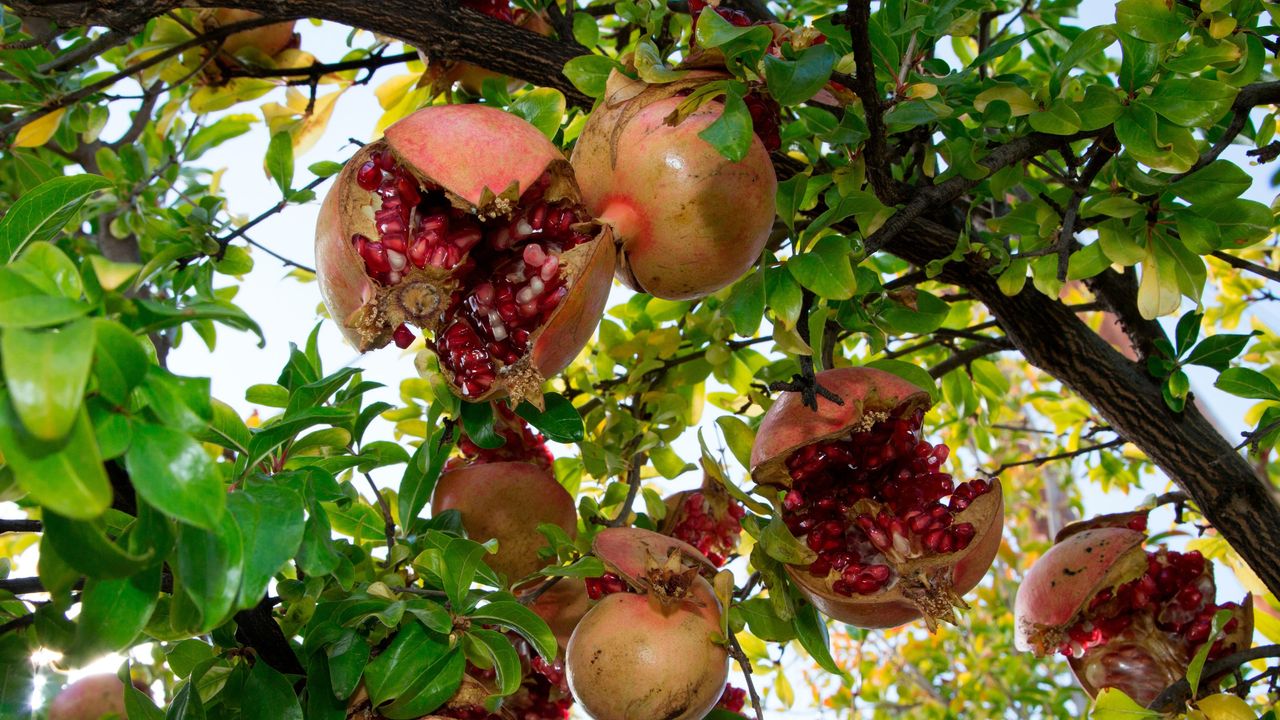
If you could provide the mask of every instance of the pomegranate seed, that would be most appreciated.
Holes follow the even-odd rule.
[[[393,334],[393,339],[395,344],[402,349],[408,348],[413,342],[415,338],[414,334],[409,329],[406,324],[402,323],[396,329]]]
[[[364,163],[357,172],[356,177],[357,185],[361,188],[367,191],[372,191],[380,185],[382,180],[382,173],[374,161],[371,160]]]

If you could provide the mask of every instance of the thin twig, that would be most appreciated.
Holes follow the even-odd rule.
[[[396,527],[394,522],[390,505],[377,486],[369,473],[362,473],[377,499],[384,521],[384,529],[387,545],[387,557],[383,563],[383,567],[390,567],[392,563],[392,554],[395,544]]]
[[[852,88],[862,103],[869,136],[865,142],[863,150],[866,157],[866,171],[876,196],[887,205],[896,205],[902,198],[901,189],[892,175],[886,137],[886,128],[883,121],[883,105],[880,87],[876,78],[874,52],[870,37],[870,0],[850,0],[844,20],[851,36],[855,65],[855,72]]]
[[[43,528],[42,523],[36,520],[0,520],[0,533],[15,532],[41,532]]]
[[[1274,270],[1268,267],[1239,258],[1222,251],[1213,251],[1211,256],[1226,263],[1231,266],[1237,269],[1248,271],[1273,281],[1280,282],[1280,271]]]
[[[288,199],[284,198],[267,210],[261,213],[225,237],[215,239],[222,248],[227,247],[232,240],[242,236],[246,232],[273,215],[279,213],[289,205]],[[329,177],[318,177],[296,192],[304,191],[313,189],[329,179]]]
[[[756,720],[764,720],[761,700],[754,686],[752,664],[741,647],[734,633],[731,631],[727,633],[730,646],[730,656],[736,660],[743,672],[744,678],[754,711]]]
[[[1021,461],[1003,464],[994,470],[985,474],[991,477],[999,476],[1004,470],[1019,466],[1030,465],[1039,466],[1051,461],[1072,458],[1093,452],[1123,445],[1128,441],[1123,438],[1117,438],[1107,442],[1080,448],[1076,450],[1048,456],[1043,456]]]
[[[88,42],[37,67],[35,72],[42,73],[48,73],[60,71],[97,57],[107,50],[126,43],[136,33],[137,27],[128,30],[110,29]]]
[[[1280,645],[1267,645],[1247,649],[1230,655],[1205,665],[1200,677],[1206,679],[1222,675],[1236,667],[1255,660],[1280,657]],[[1159,696],[1148,705],[1150,710],[1174,712],[1183,709],[1188,701],[1192,699],[1189,682],[1184,678],[1166,688]]]

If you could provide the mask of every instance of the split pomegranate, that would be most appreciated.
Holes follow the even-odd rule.
[[[968,607],[960,597],[983,578],[1000,546],[1003,523],[1003,499],[999,481],[978,479],[957,484],[942,467],[950,452],[945,444],[932,445],[920,437],[923,415],[930,402],[927,393],[890,373],[868,368],[841,368],[818,373],[817,382],[843,399],[843,406],[819,396],[817,412],[804,406],[799,393],[783,393],[761,421],[751,458],[753,478],[759,483],[784,488],[783,519],[790,531],[815,553],[808,565],[787,565],[788,575],[819,610],[833,618],[863,628],[893,627],[923,617],[932,632],[938,620],[955,622],[954,609]]]
[[[1015,603],[1016,647],[1042,655],[1059,652],[1065,655],[1079,683],[1092,696],[1105,687],[1117,688],[1144,706],[1153,701],[1165,688],[1183,677],[1192,658],[1205,642],[1212,642],[1208,657],[1213,660],[1249,647],[1253,629],[1251,596],[1242,603],[1217,603],[1212,565],[1197,551],[1182,553],[1162,547],[1144,551],[1145,522],[1137,523],[1132,514],[1109,516],[1063,529],[1054,546],[1031,567],[1019,588]],[[1211,637],[1213,616],[1224,609],[1232,613],[1219,639]]]
[[[605,595],[582,619],[569,642],[566,663],[568,681],[576,699],[594,720],[699,720],[720,700],[728,676],[728,655],[722,639],[721,609],[708,582],[698,574],[711,565],[680,541],[637,528],[615,528],[601,531],[592,548],[617,577],[626,579],[627,591]]]
[[[702,489],[681,492],[664,499],[668,512],[662,523],[662,532],[688,543],[694,547],[717,567],[721,567],[736,550],[742,530],[740,520],[746,514],[742,505],[731,498],[721,484],[708,476],[704,480]]]
[[[434,513],[456,508],[460,513],[462,525],[471,539],[481,542],[497,539],[498,553],[485,556],[487,564],[510,581],[520,580],[548,564],[539,554],[547,539],[536,529],[540,523],[556,524],[572,537],[577,535],[577,513],[573,497],[558,483],[550,470],[550,454],[544,444],[513,413],[504,432],[510,446],[506,452],[493,455],[466,441],[477,453],[469,459],[453,458],[447,464],[436,485],[431,502]]]
[[[462,398],[475,401],[506,396],[540,405],[543,377],[563,370],[589,340],[604,310],[616,254],[611,236],[583,209],[571,170],[556,147],[528,122],[494,108],[474,104],[425,107],[388,128],[385,139],[363,147],[347,164],[325,199],[317,226],[316,261],[322,297],[347,339],[363,352],[391,343],[406,344],[407,323],[429,332],[447,382]]]
[[[774,224],[776,177],[767,149],[756,137],[743,160],[732,163],[697,135],[721,116],[724,107],[718,100],[706,103],[674,125],[667,121],[684,99],[681,95],[717,74],[692,72],[688,81],[650,86],[615,72],[609,78],[604,102],[593,111],[573,151],[572,162],[588,210],[613,230],[621,247],[617,277],[632,289],[670,300],[699,299],[739,279],[759,258]]]

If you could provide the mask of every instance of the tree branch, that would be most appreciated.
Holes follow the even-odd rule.
[[[850,0],[844,20],[851,36],[855,61],[855,74],[852,88],[861,101],[869,134],[863,148],[866,161],[867,176],[878,198],[887,205],[894,205],[901,201],[903,194],[898,182],[893,178],[886,140],[886,129],[883,122],[882,94],[876,76],[873,50],[869,36],[870,16],[870,0]]]
[[[1037,457],[1026,460],[1003,464],[992,471],[984,473],[993,477],[997,476],[1007,469],[1028,465],[1034,465],[1038,467],[1052,461],[1073,458],[1093,452],[1123,445],[1127,442],[1124,438],[1118,438],[1107,442],[1083,447],[1076,450],[1060,453],[1053,455]]]
[[[1222,675],[1241,665],[1255,660],[1280,657],[1280,645],[1267,645],[1247,649],[1206,664],[1201,675],[1202,680]],[[1187,702],[1193,699],[1189,683],[1185,678],[1167,688],[1148,705],[1149,709],[1164,712],[1177,712],[1183,710]]]
[[[34,520],[0,520],[0,533],[13,532],[41,532],[43,527],[41,522]]]
[[[1222,251],[1213,251],[1211,256],[1226,263],[1234,268],[1247,271],[1276,282],[1280,282],[1280,271],[1274,270],[1268,267],[1239,258]]]

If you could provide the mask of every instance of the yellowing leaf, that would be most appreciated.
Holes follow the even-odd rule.
[[[236,78],[222,86],[218,87],[203,86],[196,90],[189,102],[189,106],[192,111],[201,114],[228,108],[238,103],[255,99],[271,91],[277,86],[270,81],[252,78]]]
[[[374,91],[381,107],[385,110],[389,110],[403,100],[406,94],[415,86],[420,76],[416,74],[405,74],[393,77],[380,84]]]
[[[979,93],[974,100],[974,106],[979,112],[983,112],[990,103],[998,100],[1006,102],[1010,107],[1014,117],[1026,115],[1039,110],[1038,106],[1029,94],[1020,87],[1010,84],[1001,84]]]
[[[13,147],[37,147],[45,144],[53,135],[57,129],[59,122],[65,113],[67,108],[61,108],[23,126],[19,131],[13,143]]]
[[[929,99],[936,96],[938,92],[938,87],[931,83],[915,83],[908,86],[906,93],[908,97],[923,99]]]
[[[312,113],[304,116],[300,123],[292,132],[292,137],[295,157],[299,156],[314,146],[323,134],[332,115],[338,98],[342,95],[346,88],[342,88],[326,95],[317,97]]]
[[[790,709],[794,704],[795,700],[794,689],[782,667],[778,666],[775,673],[775,681],[773,686],[777,697],[783,704],[786,708]]]
[[[417,88],[406,94],[393,106],[386,111],[379,119],[375,127],[375,134],[380,135],[390,125],[421,107],[429,101],[432,95],[431,88]]]
[[[1237,696],[1226,693],[1218,693],[1196,701],[1196,706],[1205,716],[1209,720],[1256,720],[1257,715],[1245,701]]]

